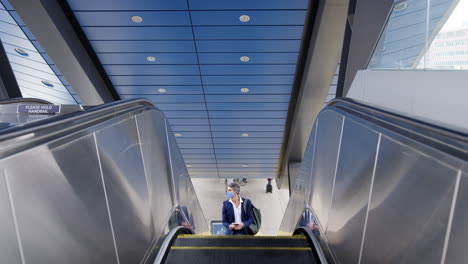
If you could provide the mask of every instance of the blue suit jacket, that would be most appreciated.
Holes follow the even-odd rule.
[[[232,204],[229,200],[227,200],[223,202],[222,216],[223,225],[227,228],[227,230],[226,234],[233,234],[233,230],[230,230],[229,227],[230,224],[235,222],[234,208]],[[253,221],[252,206],[251,201],[245,198],[242,198],[243,202],[241,205],[242,206],[241,215],[241,220],[244,224],[244,227],[242,231],[246,234],[248,234],[247,229],[248,227]],[[246,213],[244,210],[244,203],[246,203]]]

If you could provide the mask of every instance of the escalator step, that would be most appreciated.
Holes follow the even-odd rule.
[[[204,237],[196,236],[189,236],[180,236],[175,240],[174,246],[179,247],[189,246],[204,247],[292,247],[310,247],[306,238],[302,236],[280,237],[268,237],[246,236],[208,236]]]
[[[266,263],[270,264],[289,263],[315,263],[312,251],[310,247],[303,248],[275,247],[228,247],[172,247],[166,259],[165,263],[195,263],[213,263],[234,264],[245,263],[259,264]]]

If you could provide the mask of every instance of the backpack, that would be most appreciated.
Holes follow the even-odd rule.
[[[251,201],[252,209],[253,220],[252,224],[250,224],[248,228],[248,232],[252,235],[253,235],[257,234],[261,226],[261,214],[260,209],[256,208]],[[243,206],[244,213],[247,215],[247,202],[245,202]]]

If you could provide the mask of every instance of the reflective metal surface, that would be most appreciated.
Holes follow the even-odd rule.
[[[359,259],[359,254],[363,233],[373,169],[375,160],[376,148],[379,137],[377,133],[349,119],[345,119],[339,157],[333,193],[332,201],[326,233],[330,245],[339,260],[344,263],[357,263]]]
[[[298,227],[310,229],[320,243],[329,262],[342,263],[465,263],[468,256],[464,247],[468,241],[467,187],[468,155],[468,136],[381,111],[377,109],[345,100],[337,100],[321,112],[311,135],[301,170],[297,181],[280,228],[281,235],[290,234]],[[298,187],[309,185],[311,189],[310,199],[304,196],[305,189]]]
[[[208,228],[180,153],[164,116],[147,102],[142,100],[112,104],[62,118],[54,118],[35,124],[26,124],[23,130],[15,129],[0,135],[2,147],[0,165],[0,233],[4,245],[0,251],[1,263],[153,263],[159,246],[172,227],[183,226],[200,233],[208,232]]]

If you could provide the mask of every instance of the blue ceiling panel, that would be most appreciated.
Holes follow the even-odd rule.
[[[281,137],[275,138],[250,138],[246,137],[244,138],[213,138],[213,143],[218,144],[225,144],[223,143],[232,144],[238,143],[242,144],[259,143],[266,144],[264,143],[273,144],[280,144],[282,143],[282,139]]]
[[[181,102],[186,103],[203,103],[204,99],[203,95],[168,95],[154,94],[152,95],[144,95],[144,98],[156,103],[162,103],[160,104],[169,103]],[[129,99],[142,98],[142,96],[140,95],[122,95],[122,99]],[[181,106],[180,110],[187,110],[182,108]]]
[[[279,10],[245,11],[241,11],[191,11],[192,24],[196,26],[215,25],[213,26],[234,25],[240,25],[244,26],[257,25],[298,25],[303,26],[306,12],[305,10]],[[245,15],[249,17],[249,21],[245,22],[241,21],[240,17]]]
[[[199,125],[201,126],[195,125],[181,126],[175,125],[177,126],[172,126],[172,130],[175,132],[210,132],[210,126],[205,126]]]
[[[201,81],[199,76],[109,76],[114,85],[201,85]]]
[[[207,112],[205,111],[179,111],[181,110],[173,111],[169,111],[161,109],[162,110],[163,110],[166,117],[169,118],[207,118],[208,116]],[[209,137],[211,136],[208,132],[207,136]],[[156,106],[159,108],[157,104]]]
[[[207,103],[207,107],[209,111],[226,110],[242,111],[255,110],[261,111],[268,110],[282,110],[287,111],[288,107],[288,103]],[[217,117],[220,118],[230,118],[226,116],[224,117]],[[250,116],[248,117],[255,118],[254,116]],[[281,118],[281,117],[276,116],[276,117]]]
[[[252,119],[247,117],[244,119],[211,119],[210,121],[211,125],[284,125],[285,123],[285,119]]]
[[[67,2],[73,11],[83,10],[84,11],[107,10],[186,10],[188,9],[186,0],[173,0],[169,1],[165,0],[134,0],[130,1],[126,0],[68,0]]]
[[[237,39],[235,40],[260,39],[272,39],[276,40],[289,39],[301,39],[302,37],[303,26],[251,26],[247,27],[231,26],[221,26],[213,27],[209,26],[203,27],[195,27],[193,28],[196,40],[217,40],[221,39],[230,40]]]
[[[225,1],[219,0],[189,0],[189,5],[191,10],[209,10],[242,9],[306,9],[308,5],[308,0],[287,0],[289,1],[281,0],[254,0],[256,1],[248,0]]]
[[[216,157],[222,159],[232,159],[230,158],[245,159],[249,158],[256,159],[277,159],[279,156],[276,154],[264,154],[266,153],[260,154],[234,154],[230,153],[224,154],[218,153],[220,154],[216,154]],[[220,163],[219,166],[219,167],[231,165],[232,164],[224,164]],[[185,154],[188,155],[192,155],[190,154]],[[267,165],[264,165],[264,166],[268,166]],[[276,164],[273,165],[276,166]],[[272,165],[268,165],[269,166],[271,166]]]
[[[190,172],[188,173],[199,172],[216,172],[218,171],[216,167],[203,167],[199,168],[189,167],[186,169]]]
[[[199,53],[200,64],[264,64],[297,64],[298,53],[260,53],[256,53],[246,52],[242,53],[236,52],[238,53]],[[239,59],[244,56],[250,57],[248,62],[244,62]]]
[[[181,152],[183,155],[188,154],[213,154],[214,152],[214,150],[212,149],[181,149]]]
[[[98,40],[188,40],[193,39],[192,30],[190,27],[82,27],[85,33],[89,40],[93,41]]]
[[[300,46],[301,40],[196,40],[197,48],[199,52],[298,52]]]
[[[9,44],[14,46],[29,50],[34,51],[36,50],[35,46],[27,39],[21,38],[8,34],[4,33],[0,31],[0,37],[3,43]]]
[[[104,65],[104,69],[105,69],[108,75],[199,75],[199,70],[197,65]]]
[[[279,154],[279,149],[216,149],[216,154],[224,154],[228,153],[235,154]],[[220,160],[220,163],[231,163],[229,162],[221,162]]]
[[[194,159],[190,158],[188,159],[186,159],[186,164],[190,164],[194,163],[201,164],[216,164],[216,159],[204,159],[198,158]],[[211,149],[183,149],[184,151],[187,150],[196,150],[194,151],[203,150],[213,150]]]
[[[276,118],[286,118],[287,114],[287,111],[247,111],[241,110],[243,111],[209,111],[208,113],[211,119],[212,118],[224,118],[222,119],[229,118]]]
[[[183,136],[181,137],[194,138],[204,138],[208,137],[209,138],[211,137],[211,133],[209,132],[205,132],[201,131],[199,132],[186,132],[180,133],[182,132],[178,132],[175,134],[180,134]]]
[[[206,102],[212,103],[221,103],[226,102],[233,103],[231,102],[240,103],[261,103],[265,102],[280,103],[288,103],[290,99],[290,95],[253,95],[243,94],[241,95],[232,95],[228,96],[224,95],[206,95]]]
[[[193,119],[169,119],[169,123],[172,125],[205,125],[209,126],[210,124],[209,120],[207,119],[197,119],[191,118]],[[183,139],[185,138],[176,138],[179,140]]]
[[[3,9],[0,9],[0,21],[12,24],[16,24],[16,22],[12,17],[9,12]]]
[[[153,26],[191,26],[189,12],[187,11],[143,11],[121,12],[123,11],[115,12],[108,12],[74,12],[75,15],[81,26]],[[140,16],[143,20],[137,24],[131,20],[133,16]]]
[[[276,164],[278,160],[279,159],[250,159],[244,158],[246,159],[217,159],[218,163],[222,163],[226,164],[233,163],[237,164],[240,163],[245,163],[260,164],[264,163],[266,164],[270,163],[271,164]]]
[[[177,144],[178,143],[184,143],[188,144],[199,143],[212,143],[212,139],[210,138],[192,138],[180,137],[176,137]]]
[[[270,132],[272,131],[266,132],[255,132],[249,131],[247,134],[248,134],[248,138],[256,137],[265,138],[275,138],[282,137],[283,135],[282,131],[280,132]],[[216,137],[223,138],[231,137],[236,138],[244,138],[243,134],[246,134],[245,132],[221,132],[213,131],[212,134],[213,134],[213,138],[218,138]]]
[[[220,174],[221,173],[236,172],[241,172],[239,173],[246,172],[268,172],[273,173],[277,170],[276,169],[275,167],[253,167],[247,166],[249,167],[223,167],[219,169]]]
[[[157,107],[161,110],[165,112],[170,111],[179,111],[183,112],[190,111],[204,111],[206,117],[206,107],[204,103],[158,103],[153,101]],[[140,96],[136,96],[133,98],[145,98],[145,94]]]
[[[3,43],[4,48],[6,53],[12,55],[14,55],[10,57],[13,58],[19,63],[18,60],[22,60],[25,62],[33,61],[42,63],[42,64],[46,65],[48,64],[44,63],[44,60],[40,53],[34,51],[28,50],[28,56],[26,57],[24,57],[18,54],[15,50],[18,46],[13,45],[5,43]]]
[[[259,75],[290,74],[295,74],[296,69],[296,65],[292,64],[293,65],[200,65],[200,70],[203,75]]]
[[[16,25],[0,21],[0,32],[1,32],[14,36],[22,38],[27,39],[27,37],[24,33],[22,29]]]
[[[144,53],[98,53],[98,57],[103,65],[110,64],[119,64],[127,66],[127,65],[136,64],[154,65],[163,64],[198,64],[196,53],[150,53],[152,54]],[[148,61],[147,58],[149,55],[153,56],[156,60],[152,62]]]
[[[281,146],[281,144],[215,144],[215,149],[223,148],[236,149],[279,149]]]
[[[185,158],[190,159],[197,159],[195,158],[204,159],[215,159],[215,157],[214,153],[211,153],[207,154],[181,154],[184,156],[184,160]],[[207,164],[206,168],[207,167],[211,167],[212,166],[216,167],[216,164]],[[198,165],[196,166],[192,166],[195,167],[200,167],[203,165]]]
[[[255,131],[261,131],[274,132],[272,131],[280,132],[284,131],[284,127],[282,126],[234,126],[236,125],[230,126],[213,126],[212,124],[211,128],[213,132],[218,132],[223,131],[227,132],[234,131],[246,132]]]
[[[219,172],[219,176],[217,177],[224,178],[238,178],[240,177],[245,178],[243,177],[250,178],[272,178],[276,177],[276,172],[267,173],[263,172]]]
[[[164,89],[166,94],[202,94],[202,86],[114,86],[119,94],[137,94],[141,95],[148,94],[156,94],[161,93],[159,89]]]
[[[209,149],[213,149],[213,144],[179,144],[179,147],[182,148],[186,149],[190,148],[201,149],[205,148]]]
[[[277,166],[277,164],[272,164],[268,163],[262,164],[241,163],[239,164],[218,164],[218,166],[219,170],[224,171],[229,171],[231,170],[236,171],[235,168],[242,168],[248,170],[250,169],[248,168],[276,168]],[[244,166],[249,165],[246,167]]]
[[[28,56],[27,58],[18,56],[12,54],[9,57],[10,62],[12,65],[15,64],[24,66],[29,67],[36,70],[51,74],[55,74],[54,73],[48,64],[41,62],[30,60]]]
[[[192,40],[184,41],[183,40],[179,41],[131,41],[121,40],[119,41],[90,41],[91,44],[94,50],[98,53],[130,52],[142,53],[153,52],[196,52],[195,45]]]
[[[237,76],[202,76],[203,82],[206,85],[242,85],[269,84],[292,85],[294,79],[294,75],[276,75],[272,76],[264,75],[241,75]]]
[[[249,88],[249,94],[290,94],[293,85],[269,85],[261,86],[257,85],[253,86],[252,85],[246,86],[242,86],[238,85],[236,86],[204,86],[205,94],[242,94],[241,89],[244,88]]]

